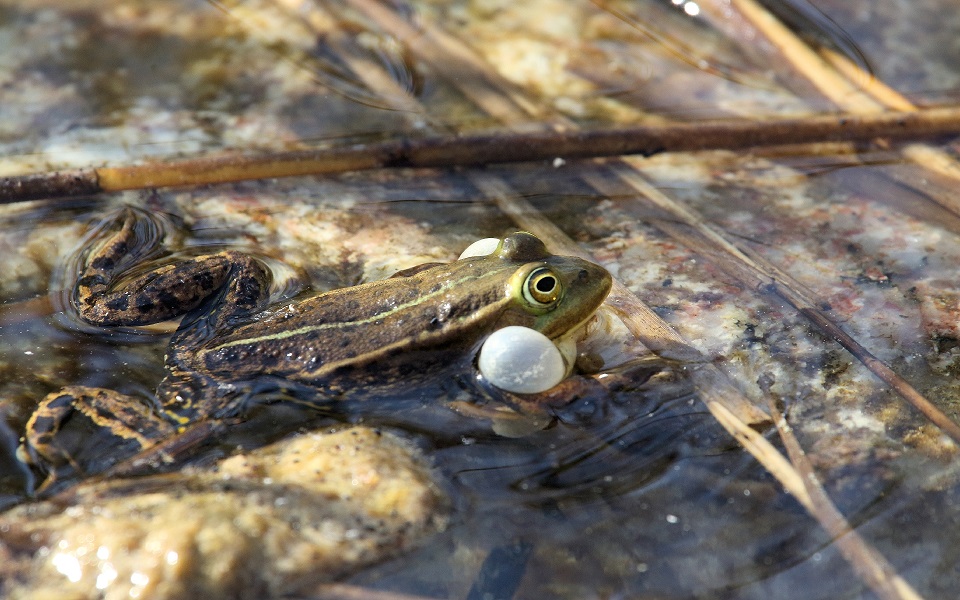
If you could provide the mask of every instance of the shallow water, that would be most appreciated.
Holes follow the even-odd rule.
[[[923,598],[951,597],[960,589],[955,567],[960,508],[956,472],[957,445],[777,293],[753,286],[738,264],[692,236],[693,229],[615,176],[628,168],[739,247],[773,264],[837,324],[957,422],[960,222],[950,203],[956,187],[952,177],[911,159],[902,148],[884,143],[661,155],[621,162],[572,161],[450,170],[384,171],[109,194],[65,202],[43,201],[3,206],[0,336],[0,505],[23,503],[35,481],[12,454],[38,400],[66,385],[99,386],[149,398],[163,374],[162,358],[169,331],[103,333],[75,323],[58,303],[70,263],[89,227],[125,203],[166,215],[186,254],[232,247],[269,260],[287,280],[277,298],[371,281],[420,263],[453,260],[471,241],[516,229],[477,177],[495,177],[565,232],[692,344],[758,408],[778,405],[827,494],[849,523]],[[426,2],[392,6],[394,21],[414,25],[426,41],[446,38],[440,54],[364,11],[366,2],[95,4],[0,2],[0,153],[2,174],[121,164],[147,159],[325,146],[424,134],[530,128],[542,123],[623,124],[649,120],[802,115],[837,107],[725,3],[567,2]],[[878,595],[831,534],[714,418],[692,372],[699,364],[672,364],[676,378],[577,400],[557,413],[553,426],[517,439],[495,435],[488,424],[434,404],[438,391],[413,390],[389,409],[362,407],[327,416],[265,412],[197,460],[206,465],[228,452],[275,438],[253,426],[364,422],[407,436],[431,461],[453,506],[448,527],[415,549],[345,578],[350,585],[430,597],[599,597],[861,598]],[[920,106],[957,103],[956,12],[935,1],[921,3],[783,3],[775,11],[817,49],[830,48],[866,70],[852,78],[862,86],[872,75]],[[609,368],[637,353],[637,342],[622,330],[602,342]],[[785,450],[776,430],[767,422],[757,428],[778,449]],[[957,149],[949,139],[931,147],[951,158]],[[465,42],[487,71],[460,54]]]

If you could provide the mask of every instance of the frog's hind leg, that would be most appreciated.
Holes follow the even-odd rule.
[[[125,281],[123,277],[136,267],[145,253],[143,245],[159,246],[163,235],[144,235],[143,230],[159,226],[149,222],[151,217],[134,208],[128,207],[120,211],[113,222],[105,225],[95,239],[92,249],[83,261],[81,272],[75,288],[75,300],[81,318],[90,324],[102,326],[131,326],[151,324],[178,317],[194,309],[229,283],[234,287],[253,279],[257,289],[246,294],[259,309],[264,302],[270,278],[265,269],[254,259],[237,252],[223,252],[195,257],[178,263],[168,264]],[[237,273],[245,267],[248,272],[246,279]]]
[[[58,479],[74,474],[87,475],[100,472],[122,459],[174,434],[177,428],[158,415],[148,403],[138,398],[99,388],[73,386],[48,395],[40,404],[27,423],[23,443],[18,453],[22,461],[48,473],[48,478],[40,489],[47,488]]]

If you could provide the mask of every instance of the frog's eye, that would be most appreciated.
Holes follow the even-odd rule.
[[[547,306],[556,302],[560,296],[561,286],[559,279],[552,270],[547,267],[540,267],[533,270],[528,276],[523,286],[523,293],[525,300],[534,306],[542,307]]]

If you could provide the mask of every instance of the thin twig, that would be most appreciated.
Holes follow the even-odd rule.
[[[866,115],[827,115],[792,119],[750,120],[722,120],[610,128],[580,129],[565,128],[527,132],[503,132],[456,136],[437,136],[362,144],[346,147],[282,152],[256,156],[242,155],[198,158],[115,167],[106,167],[0,178],[0,203],[49,198],[75,197],[105,192],[175,186],[189,186],[267,178],[313,175],[398,167],[432,168],[579,158],[588,158],[725,149],[739,149],[776,145],[836,141],[866,142],[877,139],[901,140],[960,133],[960,108],[939,108],[920,111]]]

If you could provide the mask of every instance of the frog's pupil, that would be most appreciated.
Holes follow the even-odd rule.
[[[555,288],[556,284],[556,279],[550,276],[546,276],[541,278],[536,282],[535,286],[538,291],[542,293],[547,293],[551,291]]]

